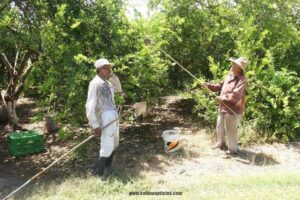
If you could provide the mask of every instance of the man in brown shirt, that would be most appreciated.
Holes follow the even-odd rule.
[[[217,100],[220,104],[217,122],[217,143],[213,148],[224,148],[226,145],[225,138],[225,134],[227,137],[228,145],[228,149],[225,154],[237,154],[239,150],[238,141],[238,126],[242,116],[245,106],[246,101],[245,96],[246,87],[248,82],[247,78],[244,75],[245,69],[247,65],[247,59],[241,57],[237,59],[230,58],[231,63],[231,67],[230,72],[226,77],[223,82],[217,84],[207,83],[206,82],[201,84],[201,87],[205,87],[214,92],[221,91],[220,96],[217,96]]]

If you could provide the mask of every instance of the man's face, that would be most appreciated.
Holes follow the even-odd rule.
[[[237,74],[240,73],[241,69],[236,63],[232,62],[231,67],[231,71]]]
[[[112,68],[111,65],[106,65],[102,67],[102,71],[103,75],[107,78],[109,78],[112,72]]]

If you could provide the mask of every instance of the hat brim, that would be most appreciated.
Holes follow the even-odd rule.
[[[102,68],[106,66],[110,66],[113,67],[114,65],[114,63],[107,63],[107,64],[100,66],[96,69],[98,69]]]
[[[109,64],[105,64],[104,66],[109,65],[112,67],[116,64],[112,63],[107,63]]]
[[[245,70],[245,69],[241,63],[237,61],[236,60],[236,59],[231,58],[227,59],[233,63],[237,64],[244,72]]]

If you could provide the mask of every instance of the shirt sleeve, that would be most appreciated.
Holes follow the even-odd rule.
[[[111,82],[113,87],[112,87],[114,91],[114,92],[118,93],[116,92],[122,92],[122,87],[119,79],[114,73],[113,75],[110,79],[110,83]]]
[[[222,82],[215,84],[209,83],[208,85],[208,89],[212,91],[212,92],[216,92],[221,91],[222,87],[224,82]]]
[[[97,97],[97,86],[94,82],[90,82],[88,91],[88,95],[86,105],[86,115],[92,128],[94,129],[100,127],[100,125],[96,116]]]
[[[224,101],[232,104],[236,104],[245,94],[245,90],[247,85],[247,81],[242,79],[243,80],[240,80],[238,84],[236,86],[232,91],[233,92],[228,93],[224,95],[222,95],[222,97]]]

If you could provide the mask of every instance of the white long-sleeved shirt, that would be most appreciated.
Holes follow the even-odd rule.
[[[112,87],[112,84],[102,79],[97,74],[90,83],[89,86],[88,95],[86,105],[86,115],[92,128],[94,129],[100,127],[101,127],[101,114],[104,112],[112,110],[116,110],[116,108],[114,98],[114,91]]]

